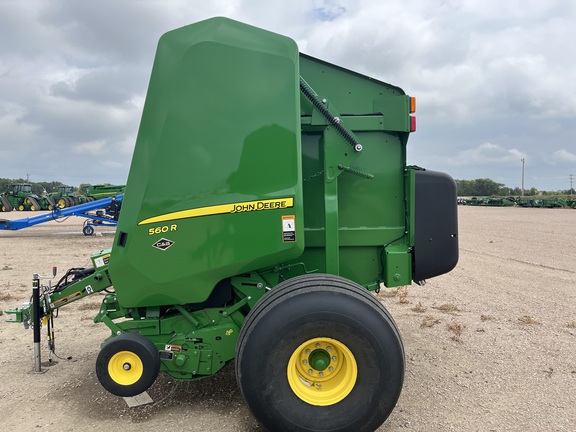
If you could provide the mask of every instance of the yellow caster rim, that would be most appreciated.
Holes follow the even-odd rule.
[[[113,381],[121,385],[126,385],[126,386],[135,384],[141,377],[143,373],[143,364],[140,358],[135,353],[128,351],[120,351],[110,358],[108,365],[108,372]]]
[[[357,363],[354,356],[347,346],[335,339],[321,337],[308,340],[299,346],[293,353],[288,361],[287,376],[289,384],[294,393],[303,401],[316,406],[327,406],[335,404],[344,399],[354,388],[357,378]]]

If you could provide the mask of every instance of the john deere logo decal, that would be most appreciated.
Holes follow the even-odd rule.
[[[161,223],[174,220],[178,220],[206,216],[228,214],[233,214],[245,212],[271,210],[280,210],[290,208],[294,206],[294,197],[271,199],[267,200],[249,201],[225,204],[189,209],[165,214],[145,219],[137,224],[142,225],[154,223]]]
[[[163,238],[161,238],[152,245],[152,246],[156,248],[164,251],[171,247],[174,243],[173,241]]]

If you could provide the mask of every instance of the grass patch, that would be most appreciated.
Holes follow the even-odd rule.
[[[417,302],[419,303],[414,307],[410,309],[414,312],[421,313],[422,313],[426,311],[427,309],[426,307],[422,306],[421,302]]]
[[[409,295],[408,288],[406,287],[400,287],[396,290],[399,300],[397,301],[401,304],[407,304],[411,302],[408,299],[408,293]]]
[[[440,323],[441,321],[431,316],[426,316],[422,321],[420,326],[421,328],[428,327],[428,328]]]
[[[457,342],[461,342],[461,336],[465,328],[465,325],[461,323],[454,321],[452,321],[448,324],[447,324],[449,331],[453,333],[451,339]]]
[[[440,306],[434,306],[433,308],[445,313],[452,314],[456,314],[457,312],[461,312],[461,311],[456,305],[449,303],[448,304],[444,304]]]
[[[541,323],[532,317],[528,315],[521,316],[523,317],[518,318],[518,320],[521,324],[528,325],[540,325]]]

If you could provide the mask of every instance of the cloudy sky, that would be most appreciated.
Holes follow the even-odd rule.
[[[409,94],[417,98],[418,131],[410,136],[408,162],[450,174],[457,179],[490,178],[511,187],[521,186],[522,158],[525,162],[525,186],[545,190],[569,189],[569,174],[576,176],[576,2],[571,0],[229,0],[85,0],[0,0],[0,178],[28,178],[32,181],[60,181],[70,184],[107,182],[125,184],[157,41],[165,31],[214,16],[225,16],[289,36],[297,42],[302,52],[402,87]]]

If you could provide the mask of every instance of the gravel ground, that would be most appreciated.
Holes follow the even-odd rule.
[[[460,262],[452,273],[430,280],[424,287],[414,286],[382,291],[378,296],[391,312],[400,328],[406,351],[406,378],[403,392],[395,411],[379,431],[573,431],[576,420],[576,211],[567,209],[459,207]],[[101,342],[109,335],[106,326],[91,322],[101,300],[99,294],[63,308],[56,322],[56,356],[49,365],[47,348],[43,345],[44,374],[33,374],[32,331],[0,320],[0,406],[2,430],[38,430],[65,431],[91,430],[156,431],[170,430],[213,431],[225,430],[251,431],[260,430],[241,399],[231,365],[217,375],[201,381],[176,383],[162,374],[148,392],[155,403],[130,409],[123,400],[104,391],[95,377],[94,364]],[[86,237],[81,234],[82,219],[71,218],[63,223],[52,222],[17,232],[0,231],[0,310],[19,305],[30,296],[32,272],[49,273],[55,264],[63,271],[70,267],[87,265],[90,252],[112,245],[111,229],[99,228],[96,236]],[[11,212],[0,216],[15,219],[24,213]]]

